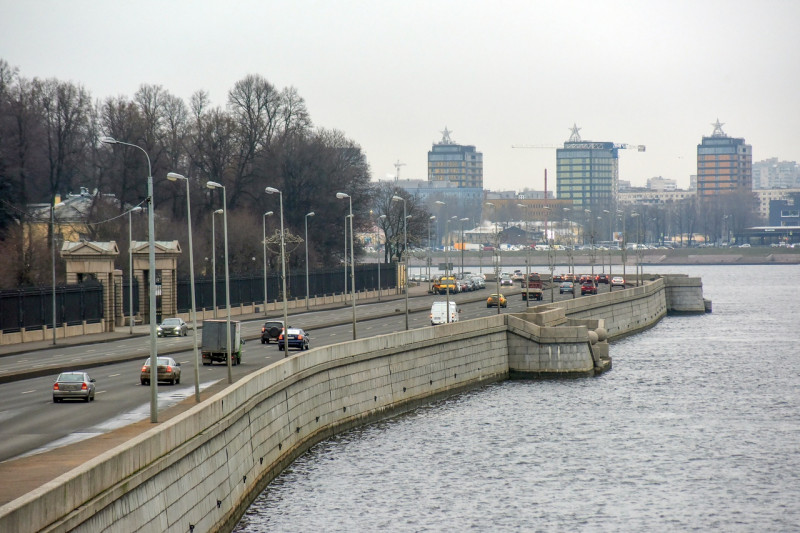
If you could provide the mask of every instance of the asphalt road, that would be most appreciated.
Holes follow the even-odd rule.
[[[0,384],[0,461],[55,448],[101,434],[149,417],[150,389],[140,384],[141,365],[149,355],[149,336],[139,336],[111,342],[74,346],[66,346],[2,357],[2,371],[7,380],[15,376],[21,378]],[[290,315],[290,324],[309,332],[311,348],[352,340],[352,315],[347,307]],[[194,367],[193,334],[187,337],[158,339],[158,355],[169,354],[181,364],[182,376],[179,385],[158,384],[159,411],[194,396]],[[357,306],[357,336],[361,338],[405,330],[404,299],[387,301]],[[264,320],[260,318],[242,323],[243,337],[248,340],[243,349],[242,364],[231,368],[234,381],[285,357],[275,344],[264,345],[260,341],[260,327]],[[96,380],[96,398],[95,402],[67,401],[56,404],[52,402],[52,383],[60,370],[83,368]],[[486,308],[485,298],[494,290],[490,284],[485,290],[451,296],[461,310],[460,319],[467,320],[497,313],[497,308]],[[445,298],[436,294],[409,299],[409,328],[430,327],[429,312],[431,302]],[[201,391],[227,381],[227,365],[200,366]],[[526,306],[516,285],[508,293],[508,306],[500,312],[521,312]],[[570,294],[560,295],[555,289],[554,300],[569,298]],[[545,290],[545,302],[550,301],[550,290]],[[600,293],[608,290],[607,285],[600,285]]]

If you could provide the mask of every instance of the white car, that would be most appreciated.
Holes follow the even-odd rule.
[[[617,287],[625,288],[625,279],[619,276],[615,276],[611,278],[610,284],[610,288]]]

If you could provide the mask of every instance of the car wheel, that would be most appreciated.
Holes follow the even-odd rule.
[[[283,351],[284,350],[284,346],[280,344],[279,345],[278,347],[280,351]]]
[[[84,399],[84,402],[87,403],[90,401],[90,398],[88,394]]]
[[[266,344],[267,342],[266,340],[262,338],[261,341],[262,344]]]
[[[55,398],[54,396],[53,401],[55,403],[59,403],[60,401],[60,399],[59,398]]]
[[[141,385],[149,385],[149,381],[147,380],[141,380]]]
[[[176,384],[180,384],[180,375],[176,380]]]

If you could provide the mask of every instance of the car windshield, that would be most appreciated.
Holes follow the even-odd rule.
[[[78,374],[71,373],[67,374],[61,374],[57,381],[64,382],[79,382],[83,381],[83,374]]]
[[[157,358],[157,364],[161,366],[170,365],[172,364],[171,360],[167,358],[166,358],[161,357]],[[150,358],[149,358],[145,361],[144,366],[150,366]]]
[[[264,326],[266,328],[270,328],[275,327],[282,328],[283,326],[284,325],[280,322],[266,322]]]
[[[168,318],[170,319],[165,319],[163,322],[164,325],[180,325],[180,319],[176,318]]]

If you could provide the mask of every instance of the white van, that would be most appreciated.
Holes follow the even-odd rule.
[[[447,311],[447,306],[448,302],[444,301],[435,301],[432,305],[430,315],[431,325],[443,324],[448,322]],[[449,305],[449,316],[450,314],[449,322],[457,322],[459,318],[460,309],[457,309],[456,303],[450,300]]]

